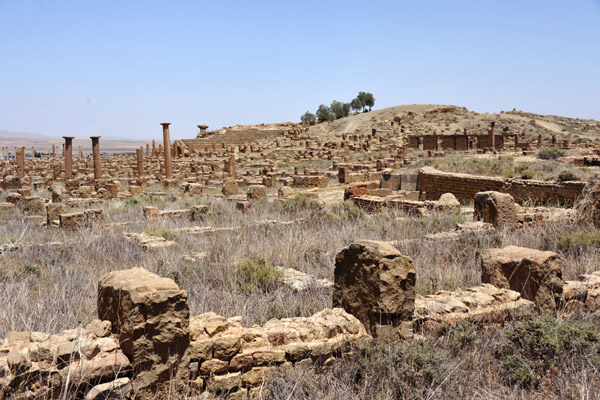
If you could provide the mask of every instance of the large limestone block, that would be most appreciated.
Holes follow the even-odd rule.
[[[43,201],[40,197],[34,196],[24,197],[24,207],[23,211],[25,216],[46,216],[46,207]]]
[[[440,196],[439,200],[435,203],[435,209],[440,212],[446,214],[450,214],[459,215],[461,211],[461,204],[452,193],[445,193]]]
[[[59,215],[65,213],[66,209],[66,207],[61,203],[51,203],[47,205],[47,225],[50,226],[54,223],[58,223],[59,219]]]
[[[519,292],[524,299],[534,301],[539,309],[546,310],[552,310],[556,309],[561,298],[563,290],[562,272],[563,268],[563,259],[557,254],[552,252],[513,246],[503,248],[489,249],[483,253],[481,262],[483,283],[489,283],[499,288],[506,288]]]
[[[222,192],[224,196],[229,196],[238,195],[239,191],[239,188],[237,183],[235,179],[233,178],[227,178],[224,183],[224,185],[222,189]]]
[[[517,211],[513,197],[511,195],[494,191],[478,192],[474,198],[474,221],[482,221],[487,223],[491,223],[494,227],[499,229],[504,228],[512,229],[516,227],[518,222]]]
[[[173,280],[161,277],[142,268],[133,268],[128,270],[114,271],[101,278],[98,285],[98,312],[100,319],[112,322],[112,332],[118,335],[120,345],[123,351],[130,359],[134,368],[133,387],[137,398],[150,397],[158,391],[163,382],[187,379],[189,360],[188,352],[189,340],[189,310],[186,291],[180,289]]]
[[[377,336],[381,326],[387,326],[398,327],[402,321],[411,320],[414,311],[416,270],[411,258],[404,256],[389,243],[364,240],[350,245],[339,252],[336,257],[335,268],[335,282],[333,296],[333,305],[344,309],[363,323],[370,334]]]
[[[263,199],[267,197],[267,191],[265,186],[263,185],[251,185],[248,187],[247,194],[247,198],[250,200],[256,200]]]

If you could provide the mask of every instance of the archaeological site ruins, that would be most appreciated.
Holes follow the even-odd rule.
[[[540,398],[562,398],[566,361],[591,373],[587,388],[598,384],[600,329],[600,216],[600,146],[591,133],[600,131],[599,122],[529,114],[516,110],[495,114],[479,114],[455,106],[402,106],[345,117],[360,122],[351,128],[331,122],[236,126],[215,130],[200,124],[198,130],[157,122],[154,141],[140,142],[135,151],[103,151],[103,137],[64,137],[47,148],[3,147],[0,159],[0,299],[0,399],[188,399],[339,398],[343,386],[353,398],[441,398],[498,398],[494,393],[543,393]],[[479,389],[457,391],[462,379],[477,382]],[[526,340],[537,341],[534,353],[519,353]]]

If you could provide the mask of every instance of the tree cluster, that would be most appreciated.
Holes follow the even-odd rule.
[[[314,114],[307,110],[301,117],[301,122],[309,124],[313,124],[317,121],[331,121],[348,116],[351,110],[357,112],[366,112],[371,110],[375,103],[375,99],[372,93],[366,92],[359,92],[356,98],[349,103],[342,102],[335,100],[332,101],[330,107],[322,103]]]

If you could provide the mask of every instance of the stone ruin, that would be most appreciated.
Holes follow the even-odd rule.
[[[416,333],[440,329],[464,320],[485,324],[500,324],[538,310],[553,312],[581,308],[599,309],[600,303],[600,272],[582,276],[580,281],[562,282],[562,259],[558,254],[513,246],[485,251],[481,263],[483,284],[466,290],[442,291],[424,297],[415,294],[414,285],[417,272],[411,260],[387,242],[361,241],[342,249],[336,257],[335,280],[332,296],[334,308],[321,311],[310,317],[272,320],[261,326],[245,327],[239,317],[226,318],[212,313],[190,316],[186,293],[170,279],[160,277],[142,268],[112,271],[98,282],[98,317],[85,326],[51,335],[39,332],[11,332],[0,343],[0,392],[4,398],[82,398],[86,399],[127,398],[146,399],[191,387],[200,392],[227,395],[233,399],[259,398],[264,381],[279,371],[295,367],[322,369],[328,367],[345,354],[376,340],[410,339]]]
[[[10,332],[5,340],[0,340],[0,393],[4,398],[23,397],[104,399],[109,398],[130,398],[143,399],[160,397],[182,386],[190,385],[199,392],[205,391],[216,394],[229,394],[229,398],[236,399],[259,396],[263,381],[278,371],[296,366],[325,368],[345,353],[372,340],[359,320],[339,308],[327,309],[307,318],[289,318],[268,321],[264,326],[243,327],[240,317],[227,318],[211,313],[190,317],[186,293],[170,279],[160,277],[142,268],[113,271],[98,282],[98,318],[83,327],[51,335],[38,332]]]

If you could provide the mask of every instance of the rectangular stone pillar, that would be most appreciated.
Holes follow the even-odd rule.
[[[91,136],[92,144],[93,161],[94,167],[94,177],[96,181],[102,179],[102,169],[101,164],[99,144],[99,140],[100,136]]]
[[[137,148],[137,164],[138,174],[138,178],[141,179],[144,177],[144,173],[143,156],[143,148],[139,148],[138,150]]]
[[[230,154],[227,171],[230,177],[236,178],[236,167],[235,154],[231,153],[233,154]]]
[[[492,150],[495,150],[495,134],[494,132],[495,122],[491,122],[490,134],[491,138],[491,144]]]
[[[24,146],[20,146],[16,148],[16,157],[18,172],[18,177],[22,179],[24,178],[25,174],[25,148]]]
[[[171,179],[172,177],[171,155],[169,127],[170,123],[161,123],[163,130],[164,151],[165,169],[165,173],[166,179]]]
[[[72,173],[72,164],[73,160],[72,149],[72,143],[73,137],[63,137],[65,140],[64,148],[65,150],[64,156],[65,180],[72,179],[73,174]]]

